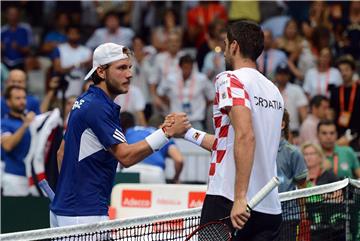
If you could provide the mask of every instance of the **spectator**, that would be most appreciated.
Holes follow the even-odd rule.
[[[360,178],[360,164],[356,154],[351,147],[343,146],[339,146],[336,144],[337,136],[336,125],[331,121],[324,120],[326,121],[320,121],[317,128],[317,133],[320,144],[327,158],[331,164],[331,168],[335,174],[340,178]]]
[[[146,52],[145,45],[145,41],[139,36],[135,36],[133,39],[133,44],[134,58],[132,62],[133,64],[133,73],[132,84],[138,87],[144,97],[146,105],[146,110],[147,116],[151,116],[151,109],[152,97],[150,93],[149,86],[150,88],[149,81],[149,77],[154,69],[153,69],[151,61],[151,55]]]
[[[1,68],[0,66],[1,70],[0,68],[1,73],[0,77],[1,89],[3,89],[5,85],[5,81],[7,80],[9,74],[9,70],[8,69],[5,65],[5,64],[1,62]]]
[[[200,1],[198,5],[190,9],[187,14],[188,33],[188,37],[191,46],[198,48],[206,41],[206,35],[208,32],[208,28],[211,22],[212,22],[216,19],[221,19],[227,23],[227,14],[226,10],[222,4],[218,2],[204,1]]]
[[[301,148],[303,154],[305,159],[308,170],[308,177],[307,186],[310,187],[329,183],[338,181],[339,179],[333,172],[332,170],[328,170],[325,168],[326,164],[326,160],[322,150],[318,145],[308,142],[303,144]]]
[[[196,59],[199,69],[203,68],[204,61],[205,55],[209,52],[216,47],[213,45],[215,45],[217,41],[217,39],[223,29],[226,29],[226,25],[224,21],[220,19],[213,19],[215,20],[211,22],[208,27],[208,31],[205,36],[205,40],[196,50]]]
[[[6,9],[6,16],[7,24],[1,28],[1,48],[3,60],[4,64],[10,69],[16,69],[14,68],[24,69],[24,65],[25,59],[30,52],[30,47],[32,40],[32,31],[30,25],[23,23],[19,22],[20,15],[18,7],[11,6]]]
[[[278,188],[279,192],[285,192],[295,190],[297,186],[297,188],[304,188],[306,183],[307,173],[307,168],[304,159],[302,155],[295,146],[291,145],[288,141],[289,135],[289,114],[285,109],[282,122],[282,134],[280,142],[276,161],[277,163],[277,175],[280,179],[281,183]]]
[[[290,116],[290,132],[299,132],[300,124],[304,121],[307,116],[308,106],[308,101],[306,97],[304,92],[301,87],[295,84],[289,83],[291,76],[290,70],[286,64],[287,63],[282,63],[277,67],[275,77],[275,82],[277,85],[284,100],[285,107],[288,111]]]
[[[66,30],[70,22],[69,16],[65,13],[61,12],[56,14],[54,28],[49,31],[45,36],[43,43],[41,47],[41,52],[47,55],[50,55],[58,45],[67,42],[67,37]]]
[[[337,128],[339,136],[343,136],[348,128],[350,129],[352,134],[360,136],[360,109],[356,107],[356,103],[360,103],[360,87],[358,81],[353,81],[353,77],[356,70],[355,62],[350,54],[339,58],[337,62],[337,66],[342,76],[343,80],[343,84],[338,87],[333,89],[331,92],[330,106],[334,112],[334,119],[337,124]],[[358,141],[359,141],[359,137],[352,141],[352,146],[359,150],[360,148]],[[349,144],[349,140],[343,139],[345,140],[345,144]]]
[[[316,133],[318,123],[322,120],[325,120],[327,117],[329,109],[329,101],[325,96],[317,95],[312,98],[310,102],[310,113],[307,117],[302,124],[300,128],[300,143],[310,142],[318,144],[318,139]]]
[[[160,82],[167,79],[167,78],[170,73],[174,73],[179,71],[179,64],[178,66],[179,58],[185,53],[181,49],[182,43],[180,34],[174,31],[169,34],[168,45],[168,51],[157,54],[154,60],[155,65],[152,71],[151,76],[149,76],[150,90],[153,99],[153,103],[156,109],[162,111],[166,110],[166,104],[157,96],[156,89]]]
[[[136,86],[132,84],[130,84],[128,92],[125,94],[118,95],[114,100],[114,101],[117,105],[121,106],[121,108],[120,112],[126,111],[131,113],[136,116],[136,121],[137,125],[144,126],[148,125],[147,124],[144,111],[145,111],[145,100],[143,94],[140,89]]]
[[[194,61],[190,55],[185,55],[179,59],[180,72],[169,74],[167,79],[161,82],[157,90],[158,95],[164,100],[162,101],[169,103],[170,108],[170,112],[185,112],[193,127],[197,129],[204,130],[203,122],[205,118],[206,107],[211,104],[215,96],[215,92],[211,83],[205,75],[193,69]]]
[[[17,86],[26,89],[27,83],[27,77],[25,72],[19,69],[14,69],[9,72],[8,78],[6,81],[6,88],[9,88],[13,86]],[[38,99],[34,96],[30,95],[26,95],[26,100],[25,104],[26,104],[25,110],[34,112],[36,114],[40,114],[40,104]],[[3,95],[1,98],[1,118],[4,118],[10,111],[10,110],[4,97]]]
[[[183,165],[183,156],[172,140],[168,143],[158,151],[152,154],[139,163],[131,167],[121,170],[124,172],[138,172],[140,175],[140,183],[166,183],[165,172],[165,160],[168,156],[173,159],[175,163],[175,174],[172,180],[173,183],[179,183],[179,178]],[[120,115],[120,122],[122,123],[122,127],[125,134],[126,139],[129,144],[135,143],[144,139],[157,129],[153,127],[136,126],[134,117],[131,113],[127,112],[122,112]]]
[[[302,36],[300,34],[296,20],[292,19],[289,19],[286,24],[283,36],[277,38],[275,42],[275,46],[279,49],[285,52],[288,58],[288,65],[291,72],[297,79],[301,80],[303,79],[303,75],[299,69],[297,67],[297,63],[302,50],[304,40]]]
[[[359,60],[360,56],[360,48],[359,44],[360,40],[360,2],[358,1],[351,1],[349,9],[349,23],[345,30],[346,42],[345,41],[346,52],[352,55],[354,59],[355,59]]]
[[[2,182],[3,194],[5,196],[25,196],[29,195],[28,179],[26,177],[25,165],[24,160],[30,148],[31,136],[28,128],[35,115],[34,112],[25,113],[26,103],[26,92],[25,88],[18,86],[11,86],[6,89],[5,95],[5,99],[9,108],[9,115],[5,116],[1,121],[1,141],[2,159],[5,163],[5,170]]]
[[[96,29],[92,36],[89,39],[86,44],[87,48],[95,49],[99,45],[107,42],[111,42],[122,45],[131,47],[132,41],[133,36],[134,38],[134,33],[132,29],[126,27],[120,26],[120,21],[119,17],[117,13],[110,10],[104,17],[104,23],[105,27]]]
[[[317,27],[313,28],[310,24],[310,22],[304,21],[302,24],[302,29],[306,39],[303,43],[302,51],[299,57],[298,66],[299,71],[301,72],[302,76],[306,76],[305,75],[309,69],[315,68],[320,54],[320,50],[324,48],[329,48],[330,44],[331,34],[330,30],[322,26]],[[303,81],[303,78],[299,78],[299,80]]]
[[[214,22],[208,27],[210,28],[208,38],[208,44],[211,50],[204,56],[202,67],[202,71],[201,72],[207,75],[208,79],[213,80],[216,76],[218,74],[225,70],[225,64],[224,55],[225,45],[224,41],[226,38],[226,29],[223,23],[218,23]],[[199,67],[201,67],[199,59],[199,54],[197,55]],[[219,30],[216,28],[220,28]]]
[[[304,84],[303,86],[304,90],[308,96],[310,98],[316,95],[322,95],[330,97],[330,93],[331,89],[342,84],[342,78],[340,72],[335,68],[331,66],[332,57],[331,52],[329,48],[323,48],[320,52],[319,59],[316,67],[308,70],[305,75]]]
[[[161,25],[157,27],[152,30],[152,39],[153,45],[159,52],[166,51],[167,49],[167,43],[169,38],[169,34],[174,31],[179,33],[182,37],[183,33],[183,32],[182,28],[178,25],[179,23],[175,10],[171,8],[169,8],[165,10],[162,21],[162,25]]]
[[[52,56],[55,74],[62,76],[67,81],[63,81],[64,86],[61,87],[65,90],[65,98],[73,95],[78,96],[81,92],[84,81],[84,77],[87,70],[90,65],[92,57],[91,54],[92,54],[90,49],[80,44],[80,39],[81,33],[79,27],[75,25],[72,25],[67,28],[67,34],[68,42],[61,44],[53,51]],[[62,97],[59,94],[58,97]]]
[[[275,73],[276,68],[283,62],[287,62],[287,58],[284,52],[273,48],[273,39],[271,31],[267,30],[264,30],[264,49],[261,55],[258,57],[257,62],[258,67],[259,71],[263,73],[263,75],[270,79],[271,80],[273,80]]]
[[[326,2],[322,1],[314,1],[311,5],[309,11],[309,20],[311,24],[311,26],[315,27],[319,26],[323,26],[330,29],[332,25],[331,24],[329,20],[329,9]]]

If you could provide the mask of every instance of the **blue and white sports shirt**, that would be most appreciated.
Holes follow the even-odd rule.
[[[117,164],[118,162],[108,150],[113,145],[126,142],[125,138],[120,127],[120,121],[119,117],[120,107],[113,102],[101,89],[95,86],[91,86],[88,91],[79,97],[73,106],[68,123],[68,127],[64,137],[65,143],[64,156],[57,186],[55,198],[50,208],[55,214],[65,216],[98,216],[107,215],[110,196],[113,185]]]

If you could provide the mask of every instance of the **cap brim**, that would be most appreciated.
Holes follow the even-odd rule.
[[[84,79],[85,80],[89,79],[94,72],[96,71],[97,67],[93,67],[87,74]]]

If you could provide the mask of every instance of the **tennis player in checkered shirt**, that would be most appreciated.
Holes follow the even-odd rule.
[[[204,203],[201,216],[201,224],[203,224],[229,216],[234,229],[239,229],[236,236],[233,240],[276,240],[282,220],[280,203],[277,189],[273,190],[264,200],[249,213],[246,209],[247,203],[271,178],[277,174],[276,159],[280,138],[284,103],[280,93],[275,85],[256,69],[256,60],[263,50],[263,32],[257,24],[247,21],[239,21],[228,27],[225,52],[226,71],[221,73],[216,77],[215,84],[216,95],[213,106],[213,117],[215,129],[215,135],[211,135],[192,128],[184,135],[186,139],[212,152],[212,158],[210,166],[208,190]]]

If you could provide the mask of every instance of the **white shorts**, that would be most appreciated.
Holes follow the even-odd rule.
[[[30,190],[27,177],[7,173],[3,173],[2,181],[3,195],[4,196],[27,196],[30,194]]]
[[[125,168],[120,171],[125,172],[132,172],[139,173],[140,175],[140,183],[147,184],[165,184],[166,182],[165,172],[161,167],[152,165],[144,164],[137,164],[128,168]]]
[[[68,226],[82,224],[98,223],[98,222],[110,220],[108,216],[63,216],[57,215],[51,211],[50,212],[50,228]]]

